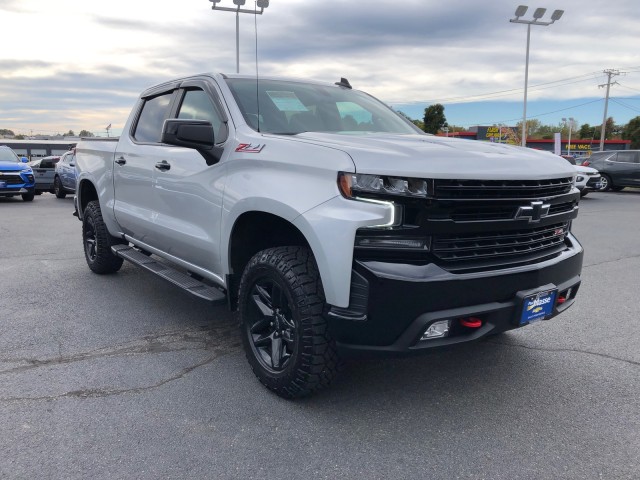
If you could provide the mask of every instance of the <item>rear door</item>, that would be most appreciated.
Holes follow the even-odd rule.
[[[153,193],[153,183],[156,163],[166,159],[166,152],[169,148],[160,143],[163,123],[171,115],[175,94],[175,87],[153,93],[139,102],[137,118],[133,123],[130,131],[122,133],[115,152],[114,177],[115,200],[114,209],[115,217],[123,232],[137,240],[153,247],[157,245],[155,200]]]
[[[224,181],[225,163],[219,163],[208,166],[202,155],[192,149],[171,146],[164,148],[163,155],[157,158],[158,163],[154,165],[155,233],[158,248],[189,263],[215,273],[221,271],[219,249],[220,227]],[[214,128],[214,139],[217,146],[224,147],[228,137],[227,115],[221,104],[216,86],[204,80],[190,80],[182,84],[176,100],[177,109],[174,116],[181,119],[194,119],[210,121]]]
[[[605,160],[606,167],[605,171],[610,174],[613,184],[617,186],[631,186],[640,184],[640,180],[638,177],[640,174],[638,159],[638,152],[634,151],[620,151],[615,155]]]

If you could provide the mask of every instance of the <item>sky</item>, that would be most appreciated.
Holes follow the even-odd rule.
[[[442,103],[449,124],[464,127],[499,124],[512,125],[522,119],[527,25],[510,23],[519,2],[503,0],[402,0],[272,0],[262,16],[240,14],[240,73],[256,73],[256,26],[258,74],[313,79],[332,83],[345,76],[356,89],[363,90],[413,118],[422,118],[426,106]],[[206,72],[235,73],[235,13],[212,10],[209,0],[111,0],[105,3],[82,0],[0,0],[0,129],[9,128],[17,134],[54,134],[85,129],[104,136],[110,123],[112,136],[119,134],[139,93],[147,87],[177,77]],[[640,115],[640,35],[637,0],[544,0],[532,4],[523,19],[531,19],[535,7],[547,7],[547,20],[555,9],[565,10],[564,16],[553,25],[531,27],[527,118],[535,118],[547,125],[559,125],[563,118],[574,118],[577,124],[601,125],[605,104],[605,69],[617,69],[607,113],[620,125]],[[220,0],[219,6],[233,7],[233,0]],[[254,0],[248,0],[244,8],[253,8]]]

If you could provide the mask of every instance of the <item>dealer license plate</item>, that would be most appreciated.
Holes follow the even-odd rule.
[[[530,295],[524,298],[522,313],[520,319],[520,324],[522,325],[544,319],[550,317],[553,313],[557,291],[554,289]]]

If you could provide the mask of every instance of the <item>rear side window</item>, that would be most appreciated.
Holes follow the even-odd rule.
[[[619,152],[617,155],[616,161],[618,162],[627,163],[638,163],[638,161],[637,156],[635,152]]]
[[[159,143],[161,139],[161,135],[163,123],[169,116],[173,92],[147,99],[144,104],[135,129],[133,136],[138,142],[149,143]]]

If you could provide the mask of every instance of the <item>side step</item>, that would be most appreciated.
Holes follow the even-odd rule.
[[[153,259],[134,248],[128,245],[115,245],[110,248],[114,254],[149,271],[178,286],[190,293],[205,300],[216,303],[226,303],[226,295],[218,289],[205,284],[189,276]]]

